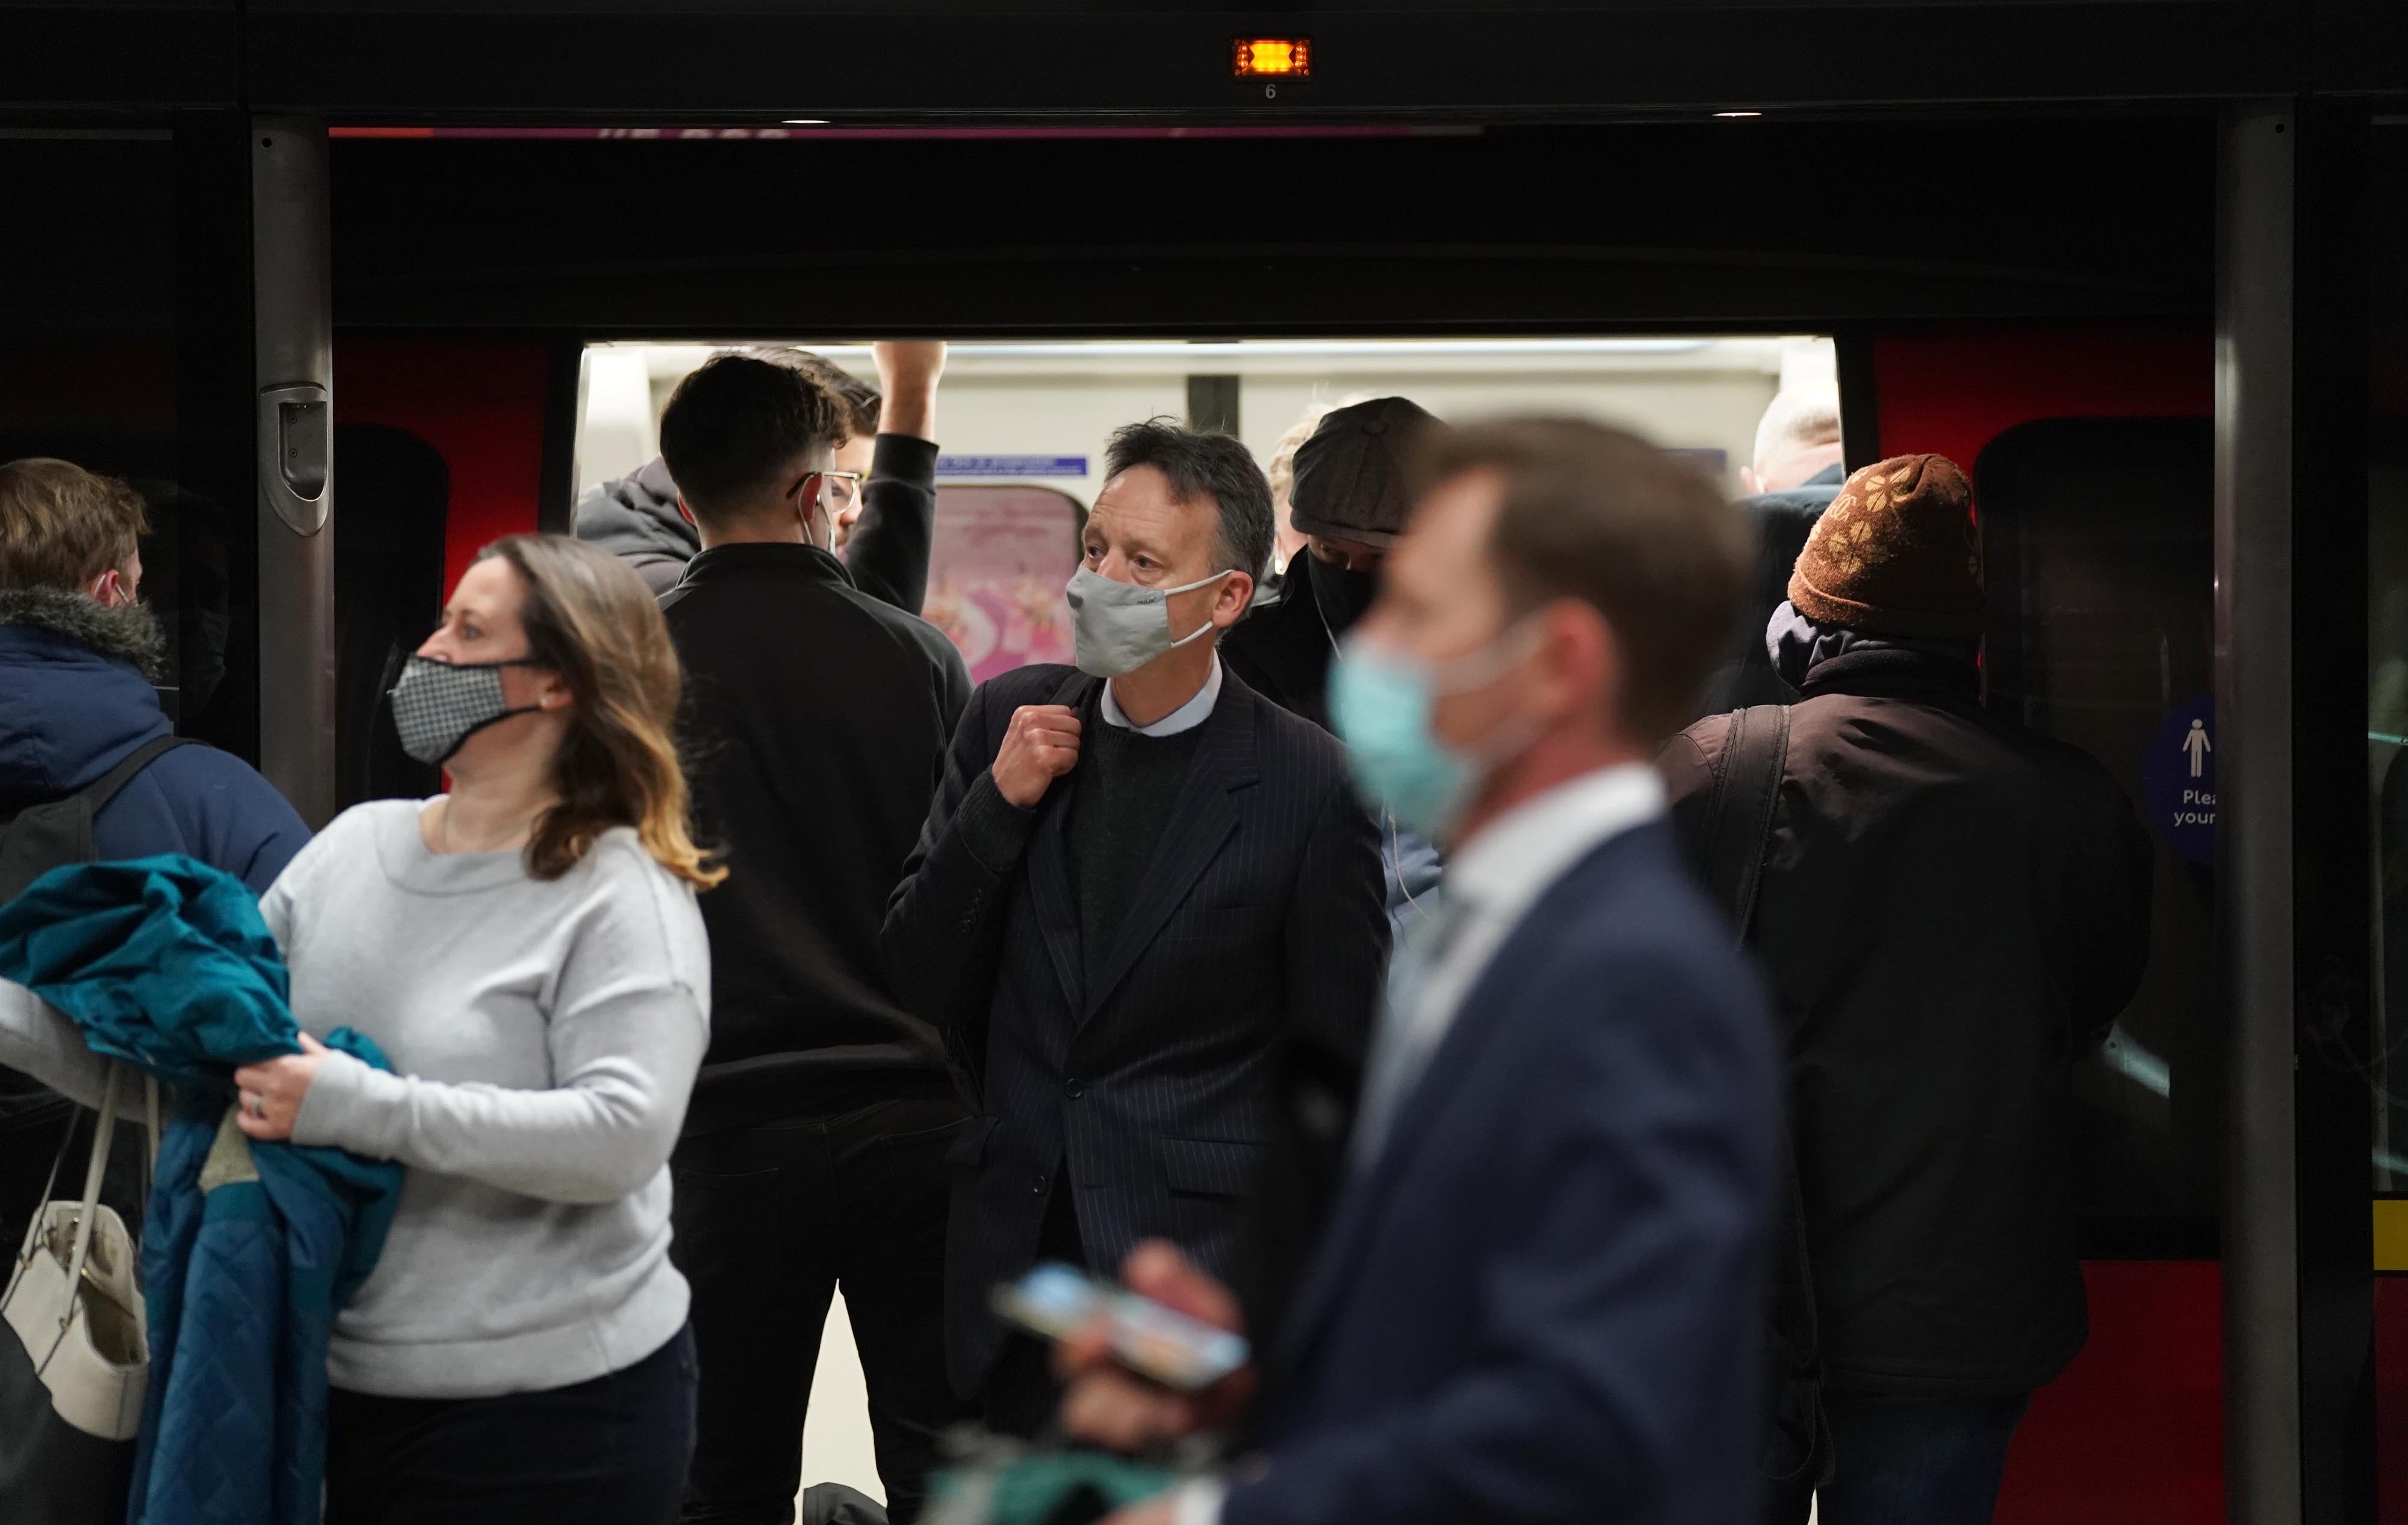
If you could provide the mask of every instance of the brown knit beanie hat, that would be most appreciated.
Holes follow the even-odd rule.
[[[1985,602],[1984,570],[1969,482],[1956,464],[1940,454],[1912,454],[1888,459],[1855,471],[1815,524],[1788,584],[1788,599],[1799,611],[1818,624],[1907,638],[1978,640],[1983,633]]]

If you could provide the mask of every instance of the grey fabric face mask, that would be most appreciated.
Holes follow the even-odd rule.
[[[535,706],[509,708],[504,694],[501,668],[542,665],[523,659],[486,664],[451,664],[413,655],[389,696],[398,739],[407,754],[422,763],[437,766],[448,760],[473,732],[515,714],[529,712]]]
[[[1234,574],[1227,570],[1173,588],[1148,587],[1110,579],[1082,565],[1065,590],[1072,616],[1075,665],[1082,671],[1100,678],[1114,678],[1133,671],[1171,650],[1205,636],[1214,627],[1209,619],[1187,636],[1172,639],[1167,601],[1169,596],[1202,588]]]

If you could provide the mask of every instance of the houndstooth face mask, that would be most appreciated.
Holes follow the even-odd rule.
[[[509,707],[500,672],[505,667],[543,665],[523,659],[482,664],[453,664],[413,655],[388,696],[401,745],[412,758],[435,766],[447,761],[473,732],[515,714],[527,712],[540,706]]]

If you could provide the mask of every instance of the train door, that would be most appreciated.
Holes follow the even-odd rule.
[[[2224,1488],[2217,1171],[2223,1127],[2223,997],[2216,965],[2212,784],[2214,629],[2213,353],[2205,329],[2106,327],[2086,329],[1929,330],[1876,336],[1871,347],[1881,452],[1937,449],[1971,466],[1990,581],[1990,617],[1984,645],[1985,705],[2091,752],[2122,784],[2157,842],[2151,953],[2142,989],[2100,1052],[2076,1071],[2075,1176],[2092,1336],[2067,1373],[2037,1394],[2011,1457],[2000,1520],[2193,1520],[2217,1518]],[[2186,749],[2196,718],[2205,740]]]
[[[2341,1029],[2339,1053],[2375,1097],[2372,1146],[2373,1370],[2372,1402],[2378,1474],[2374,1485],[2382,1525],[2408,1523],[2408,1069],[2401,1060],[2408,1044],[2408,118],[2389,117],[2370,127],[2358,192],[2370,215],[2363,266],[2336,275],[2365,280],[2365,738],[2364,818],[2370,823],[2372,934],[2372,1024],[2361,1043]]]

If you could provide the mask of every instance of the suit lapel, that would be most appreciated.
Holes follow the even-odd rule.
[[[1082,939],[1068,842],[1068,788],[1055,788],[1042,807],[1028,850],[1028,885],[1041,937],[1071,1012],[1084,1010]]]
[[[1240,823],[1231,792],[1256,781],[1254,706],[1261,702],[1225,668],[1221,696],[1205,724],[1205,733],[1099,977],[1081,1009],[1091,1017],[1143,955]]]

